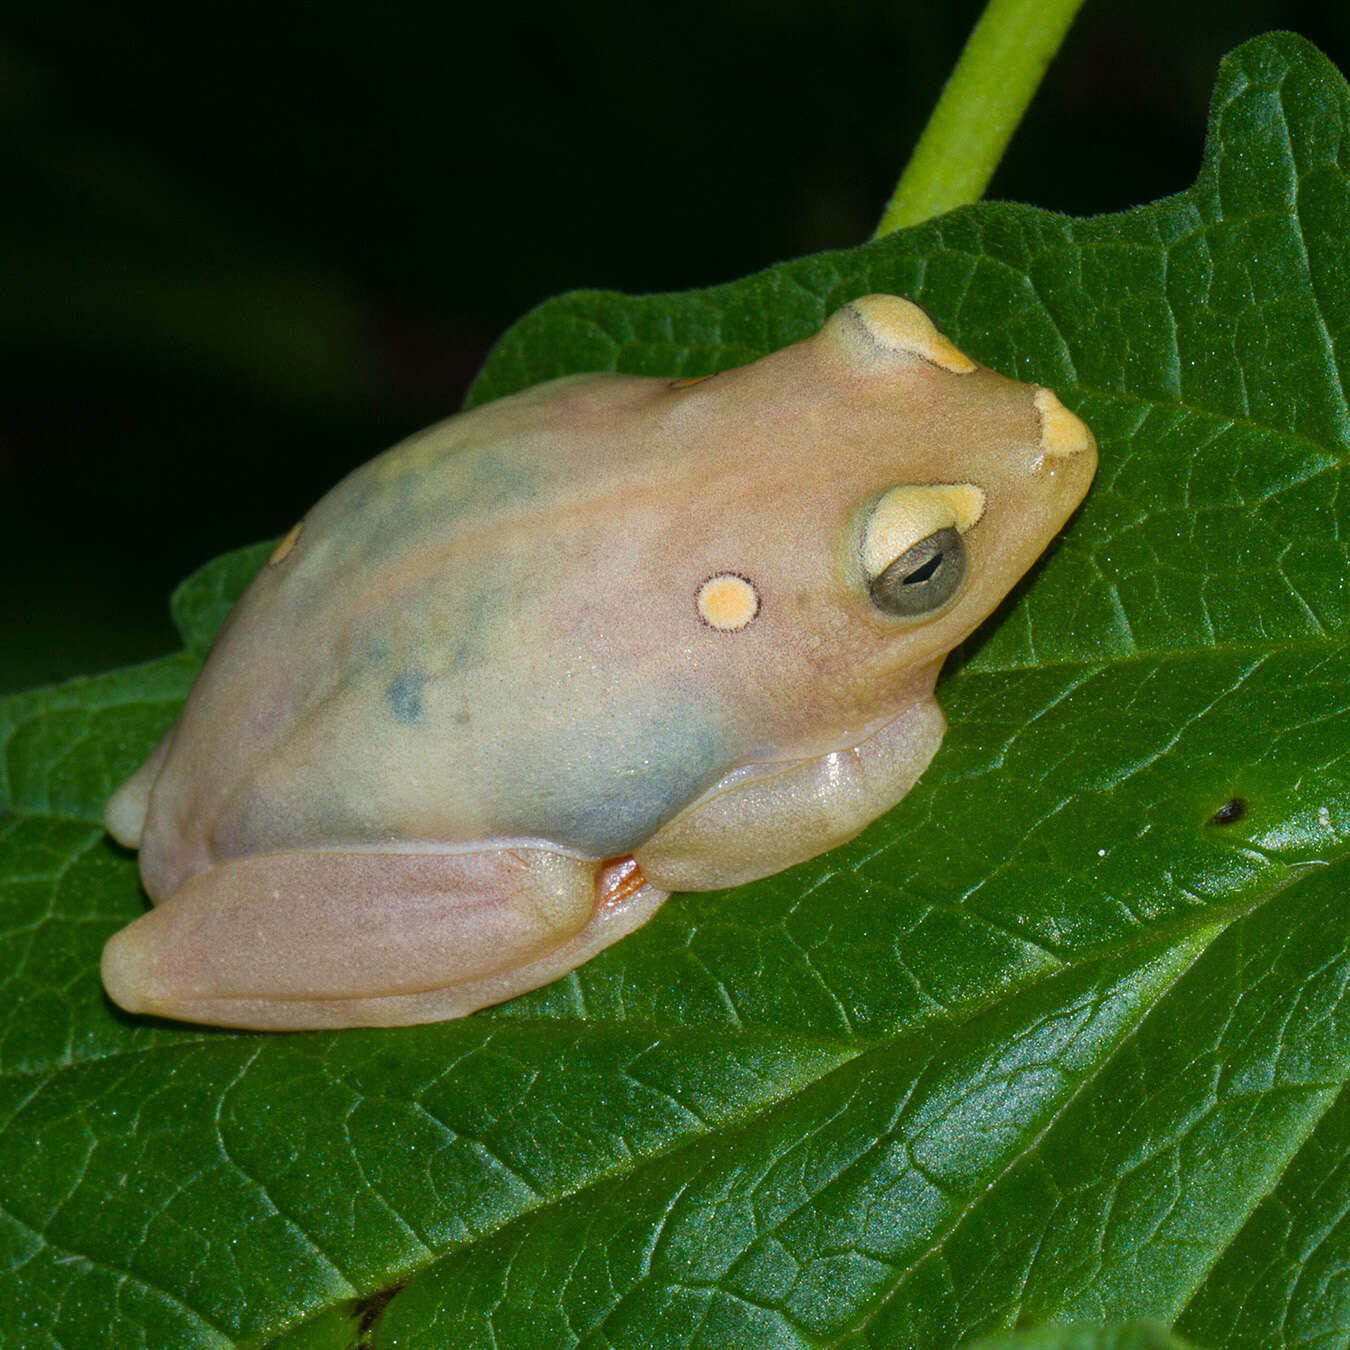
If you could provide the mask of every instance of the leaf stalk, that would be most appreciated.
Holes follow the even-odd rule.
[[[876,230],[877,237],[980,200],[1015,130],[1084,0],[990,0],[966,43]]]

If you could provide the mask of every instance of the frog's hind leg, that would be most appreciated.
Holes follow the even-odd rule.
[[[549,982],[641,923],[666,896],[647,885],[626,889],[617,903],[603,887],[601,864],[533,845],[476,853],[277,853],[224,862],[190,879],[173,896],[112,937],[104,950],[103,983],[114,1000],[130,1011],[255,1030],[410,1024],[459,1016]]]
[[[135,774],[114,791],[104,809],[104,825],[118,842],[130,848],[139,848],[149,805],[150,794],[172,743],[175,728],[171,728],[161,739]]]

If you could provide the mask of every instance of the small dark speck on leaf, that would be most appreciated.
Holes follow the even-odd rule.
[[[358,1334],[363,1337],[373,1329],[389,1304],[404,1286],[404,1282],[399,1282],[350,1302],[349,1314],[357,1323]]]
[[[1209,819],[1208,824],[1216,826],[1223,826],[1239,820],[1246,814],[1247,804],[1242,798],[1234,797],[1222,804]]]

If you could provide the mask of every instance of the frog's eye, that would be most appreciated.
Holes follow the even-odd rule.
[[[874,501],[861,526],[859,565],[872,602],[885,613],[902,618],[930,615],[949,602],[959,590],[966,571],[967,555],[963,535],[977,523],[984,511],[985,493],[974,483],[902,485],[891,488]]]
[[[918,616],[933,612],[947,603],[959,588],[966,569],[966,550],[959,533],[954,527],[945,527],[917,542],[896,558],[868,583],[869,594],[874,604],[886,613],[900,617]]]

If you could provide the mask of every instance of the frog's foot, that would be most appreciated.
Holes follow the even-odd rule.
[[[190,879],[173,896],[109,939],[102,960],[103,983],[113,1000],[129,1011],[219,1025],[276,1030],[410,1024],[460,1016],[554,980],[645,921],[666,897],[623,863],[606,865],[532,845],[479,853],[279,853],[224,862]]]

